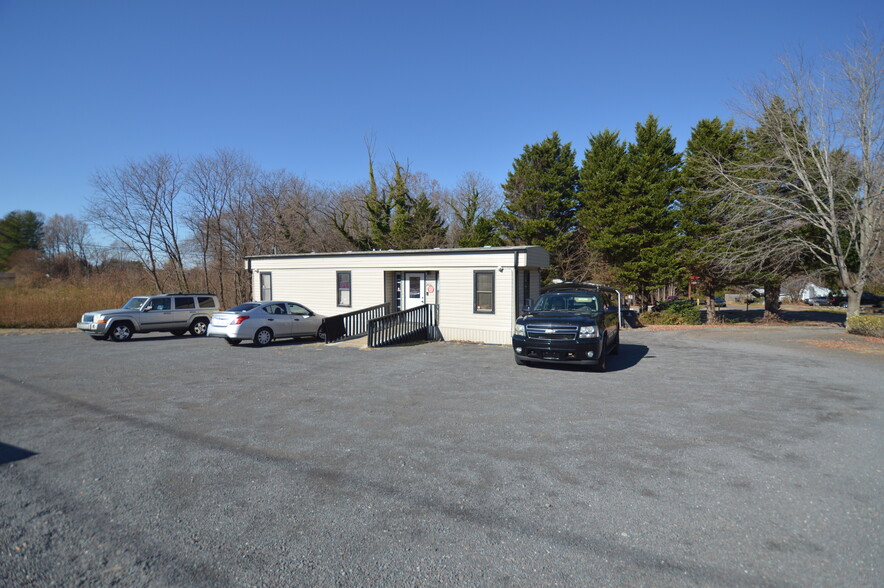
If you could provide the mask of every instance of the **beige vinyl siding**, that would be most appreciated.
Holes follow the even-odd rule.
[[[528,264],[538,262],[548,264],[548,254],[540,247],[492,248],[468,250],[435,250],[389,253],[385,252],[325,254],[307,254],[250,258],[249,262],[252,272],[253,298],[260,297],[259,272],[272,272],[273,299],[295,301],[303,304],[320,314],[330,316],[395,301],[395,273],[420,272],[426,275],[425,286],[433,286],[435,292],[427,294],[426,301],[439,304],[439,328],[445,340],[461,340],[503,344],[509,344],[516,313],[516,267],[527,268],[532,272],[531,291],[539,290],[539,273]],[[488,271],[494,274],[494,313],[474,313],[474,271]],[[351,271],[352,307],[337,307],[337,271]]]
[[[439,273],[439,296],[440,314],[439,327],[445,340],[462,340],[504,344],[509,342],[514,319],[513,294],[513,269],[508,267],[499,272],[496,265],[492,266],[461,268],[442,268]],[[474,271],[490,270],[494,272],[494,313],[475,313],[473,295]]]

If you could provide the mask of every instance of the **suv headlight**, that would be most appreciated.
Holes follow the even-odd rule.
[[[514,335],[519,336],[525,336],[525,326],[521,324],[516,324],[515,327],[514,331]]]
[[[578,337],[581,338],[594,337],[597,333],[597,328],[593,325],[588,326],[580,326]]]

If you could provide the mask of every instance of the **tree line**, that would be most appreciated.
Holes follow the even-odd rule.
[[[544,277],[613,283],[649,303],[655,290],[668,285],[684,286],[692,279],[706,298],[732,285],[763,285],[767,313],[778,315],[780,285],[798,273],[815,273],[848,293],[848,314],[858,314],[859,297],[868,282],[882,281],[882,210],[884,206],[884,117],[882,113],[883,47],[868,33],[822,68],[806,68],[801,61],[784,60],[782,76],[751,86],[743,112],[744,126],[717,117],[697,121],[682,153],[676,150],[676,138],[653,114],[635,125],[634,136],[626,140],[619,131],[606,129],[590,135],[579,167],[575,150],[555,132],[537,143],[526,145],[499,188],[476,173],[466,173],[455,188],[447,188],[393,156],[379,167],[373,143],[367,142],[367,180],[349,187],[318,187],[284,170],[265,171],[243,153],[221,150],[186,161],[163,153],[96,172],[86,218],[114,238],[147,272],[157,290],[212,289],[228,304],[250,297],[250,281],[244,263],[245,256],[276,253],[538,244],[551,252],[551,266]],[[0,265],[9,266],[9,249],[44,249],[49,256],[85,260],[85,223],[71,217],[50,217],[37,241],[12,244],[8,223],[34,226],[34,213],[16,211],[0,223]],[[714,304],[706,305],[714,321]]]

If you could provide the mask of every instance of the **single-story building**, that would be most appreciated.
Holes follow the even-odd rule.
[[[299,302],[317,313],[331,316],[386,303],[396,312],[427,304],[438,304],[438,329],[444,339],[500,344],[508,344],[520,309],[531,299],[538,299],[540,292],[540,269],[549,266],[549,253],[539,245],[472,248],[343,252],[263,255],[247,257],[246,266],[251,273],[253,300],[287,300]]]

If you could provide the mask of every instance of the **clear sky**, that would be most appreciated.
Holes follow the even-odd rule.
[[[591,134],[610,127],[631,141],[635,124],[654,112],[683,145],[700,118],[732,116],[728,104],[738,98],[739,86],[775,69],[775,57],[798,47],[813,57],[838,49],[865,24],[874,30],[884,26],[884,0],[695,2],[505,1],[384,1],[308,2],[264,0],[160,0],[138,1],[0,0],[0,216],[14,209],[82,216],[94,172],[164,151],[186,158],[224,148],[241,150],[265,169],[284,168],[316,184],[336,186],[366,179],[365,136],[374,135],[379,162],[389,161],[388,152],[451,188],[466,171],[477,171],[499,185],[526,144],[538,142],[555,130],[576,149],[579,164]]]

